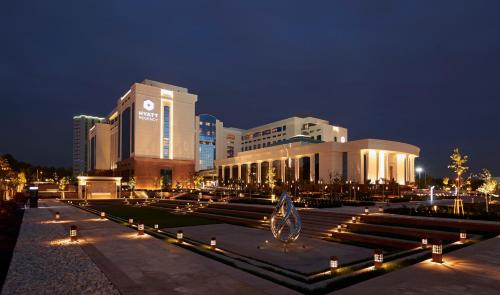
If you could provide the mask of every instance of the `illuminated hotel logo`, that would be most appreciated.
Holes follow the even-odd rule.
[[[154,108],[154,103],[150,100],[145,100],[143,104],[144,109],[146,109],[148,111],[152,111]]]
[[[139,111],[138,113],[138,117],[140,120],[151,121],[158,121],[159,115],[159,114],[155,112],[150,112],[154,110],[155,106],[154,102],[148,99],[145,99],[143,103],[143,107],[145,111]]]

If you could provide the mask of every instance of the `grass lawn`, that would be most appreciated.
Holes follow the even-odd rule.
[[[135,221],[142,220],[145,225],[152,226],[158,223],[160,228],[169,227],[175,227],[190,226],[211,224],[220,223],[209,219],[191,215],[181,215],[173,214],[161,209],[142,207],[135,207],[123,205],[112,205],[108,206],[90,205],[93,209],[106,212],[107,214],[126,219],[133,218]]]

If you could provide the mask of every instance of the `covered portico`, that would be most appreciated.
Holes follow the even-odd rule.
[[[120,197],[121,191],[121,177],[90,176],[78,176],[78,199],[115,199]]]

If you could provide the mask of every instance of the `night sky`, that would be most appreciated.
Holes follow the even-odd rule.
[[[198,96],[197,113],[210,113],[222,120],[226,126],[246,128],[295,115],[310,115],[329,120],[332,124],[349,128],[349,139],[376,138],[407,142],[422,147],[420,164],[434,176],[446,175],[449,155],[455,146],[471,157],[470,165],[473,172],[485,167],[500,175],[500,1],[279,1],[86,1],[5,1],[0,11],[1,44],[0,49],[0,153],[10,153],[20,160],[35,164],[71,166],[72,118],[76,114],[107,115],[131,84],[147,78],[185,87]]]

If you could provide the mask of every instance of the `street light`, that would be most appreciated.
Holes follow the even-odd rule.
[[[419,180],[418,185],[419,187],[421,184],[421,173],[423,172],[423,168],[421,167],[416,167],[415,171],[418,173]]]

